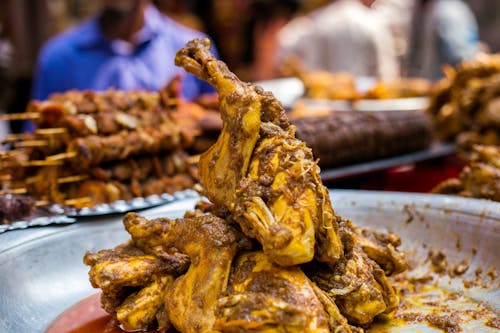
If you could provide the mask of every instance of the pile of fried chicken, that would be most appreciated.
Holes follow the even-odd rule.
[[[332,207],[328,191],[321,183],[318,167],[309,148],[295,137],[295,128],[289,123],[282,106],[272,95],[253,85],[241,81],[210,53],[210,41],[205,39],[191,41],[177,53],[176,64],[213,85],[219,94],[223,128],[217,142],[200,157],[199,170],[204,193],[211,203],[200,203],[195,210],[178,219],[159,218],[149,220],[134,213],[127,214],[122,222],[132,239],[114,249],[85,254],[84,263],[90,266],[89,274],[92,285],[102,291],[102,307],[115,316],[125,330],[155,329],[164,332],[359,332],[375,319],[389,317],[400,303],[397,294],[387,277],[405,271],[406,264],[402,253],[397,250],[400,240],[397,236],[357,228],[353,223],[336,215]]]
[[[465,197],[470,197],[474,198],[487,199],[500,202],[500,146],[494,146],[474,145],[472,149],[466,156],[467,164],[462,170],[457,178],[448,179],[442,182],[435,187],[432,192],[436,193],[457,195]]]
[[[436,135],[443,140],[455,141],[458,145],[469,150],[474,144],[491,145],[500,145],[500,53],[492,55],[484,55],[475,59],[463,62],[455,68],[448,67],[444,68],[446,77],[436,85],[432,94],[430,105],[428,109],[434,120]]]

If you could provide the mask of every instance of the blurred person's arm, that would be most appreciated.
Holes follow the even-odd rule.
[[[465,4],[457,2],[454,6],[446,7],[442,6],[437,8],[436,15],[436,29],[438,50],[441,63],[455,66],[463,60],[473,58],[479,50],[479,43],[477,23],[471,11],[467,8]]]

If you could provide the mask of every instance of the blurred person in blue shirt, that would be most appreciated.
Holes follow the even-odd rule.
[[[423,77],[432,80],[437,80],[443,76],[442,65],[448,65],[455,66],[464,60],[473,58],[480,50],[480,44],[476,19],[467,4],[462,0],[418,0],[415,9],[412,21],[409,54],[409,76]]]
[[[209,85],[174,65],[175,52],[190,39],[206,37],[203,33],[188,28],[177,23],[157,10],[148,0],[105,0],[98,15],[55,37],[45,44],[39,56],[33,85],[32,99],[44,100],[53,92],[64,92],[71,89],[103,91],[111,87],[122,90],[144,89],[149,90],[158,90],[179,73],[183,76],[181,97],[191,100],[201,95],[215,92]],[[31,130],[33,125],[29,124],[24,130]]]

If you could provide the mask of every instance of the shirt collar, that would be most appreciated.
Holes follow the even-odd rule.
[[[106,39],[102,32],[98,21],[98,17],[94,17],[83,24],[79,32],[76,37],[76,45],[82,48],[90,48],[97,47],[104,44],[109,45],[112,41]],[[163,22],[162,14],[151,5],[145,9],[144,18],[144,25],[136,34],[137,46],[141,45],[150,41],[158,35],[162,26],[162,20]]]

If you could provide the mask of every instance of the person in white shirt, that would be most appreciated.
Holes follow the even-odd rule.
[[[348,72],[356,76],[372,77],[386,81],[395,80],[399,75],[399,67],[393,37],[389,29],[379,15],[373,12],[370,8],[374,0],[337,0],[305,16],[296,18],[289,22],[280,32],[278,37],[279,49],[277,56],[278,64],[289,56],[295,56],[299,58],[305,67],[311,70],[326,70],[332,72]]]

